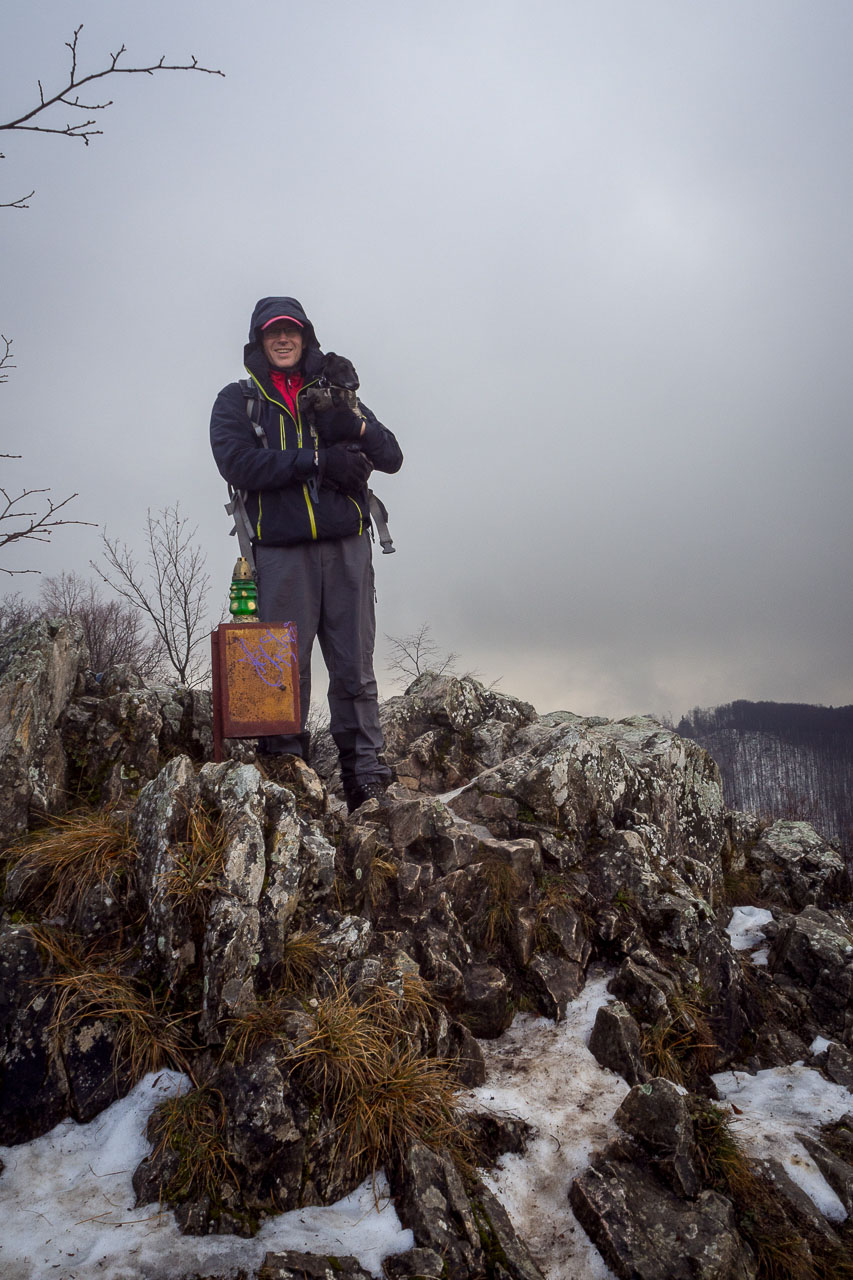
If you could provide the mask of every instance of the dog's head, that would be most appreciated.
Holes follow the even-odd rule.
[[[359,386],[359,380],[355,368],[350,360],[333,352],[329,352],[324,357],[320,380],[320,384],[355,392]]]

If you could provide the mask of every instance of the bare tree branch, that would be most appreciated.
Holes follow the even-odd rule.
[[[34,189],[25,195],[10,201],[0,202],[0,208],[28,209],[31,206],[27,203],[35,193]],[[4,158],[0,153],[0,159]]]
[[[112,75],[133,74],[152,75],[159,71],[196,71],[224,77],[223,71],[202,66],[193,54],[189,63],[177,64],[167,63],[164,55],[156,62],[146,66],[131,66],[119,65],[127,49],[123,43],[116,53],[109,53],[109,64],[101,69],[81,76],[78,71],[78,40],[84,24],[80,24],[75,30],[70,41],[65,42],[71,54],[71,63],[67,83],[53,93],[46,95],[41,80],[38,81],[39,101],[33,108],[14,119],[0,125],[0,131],[34,131],[81,139],[87,147],[91,137],[100,135],[103,131],[94,127],[98,120],[93,114],[83,121],[67,122],[61,126],[48,123],[29,123],[60,104],[76,111],[94,113],[103,111],[113,104],[111,99],[102,102],[86,103],[81,101],[77,91],[83,86]],[[27,207],[16,201],[12,207]]]
[[[5,335],[0,334],[0,340],[5,348],[0,359],[0,382],[4,382],[8,381],[8,374],[5,370],[12,369],[16,367],[11,361],[12,353],[12,340],[7,338]],[[15,455],[0,455],[7,458]]]
[[[91,525],[93,522],[55,517],[68,503],[78,496],[76,492],[57,502],[49,497],[43,497],[51,492],[49,488],[37,489],[25,489],[13,496],[0,485],[0,549],[20,541],[50,542],[53,530],[64,525]],[[40,498],[46,505],[45,511],[25,510],[19,505],[34,497]],[[28,569],[12,569],[0,564],[0,572],[12,576],[39,571]],[[15,459],[21,455],[0,454],[0,458]]]
[[[398,673],[395,683],[406,684],[427,671],[437,676],[445,674],[455,674],[455,665],[460,655],[453,652],[442,653],[432,635],[430,625],[425,622],[414,633],[401,637],[384,636],[390,645],[387,661],[387,668]]]
[[[177,504],[171,508],[163,508],[156,517],[148,510],[146,522],[147,568],[142,568],[126,544],[102,534],[106,569],[91,564],[101,579],[126,601],[150,619],[162,644],[169,663],[183,684],[198,685],[208,677],[209,670],[199,651],[208,638],[206,605],[209,583],[204,553],[194,541],[196,528],[190,529]]]

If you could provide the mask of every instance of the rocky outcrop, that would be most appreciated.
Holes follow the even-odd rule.
[[[853,932],[833,852],[802,824],[766,824],[724,811],[717,768],[702,749],[645,717],[615,723],[561,713],[539,719],[530,706],[465,679],[424,677],[382,709],[390,758],[399,778],[386,794],[344,819],[327,761],[324,781],[304,764],[291,763],[271,780],[248,758],[210,764],[204,700],[186,690],[143,689],[128,672],[107,673],[97,688],[80,671],[81,653],[60,697],[44,700],[38,723],[47,724],[20,779],[38,774],[41,751],[62,755],[78,786],[118,804],[129,820],[134,856],[84,895],[87,906],[57,919],[19,847],[11,855],[1,936],[3,1049],[0,1071],[0,1141],[22,1141],[68,1115],[89,1119],[149,1065],[167,1062],[192,1072],[193,1089],[157,1110],[148,1129],[153,1149],[134,1175],[138,1200],[170,1203],[185,1231],[251,1234],[269,1213],[339,1199],[381,1162],[416,1248],[389,1264],[389,1274],[534,1279],[542,1273],[489,1190],[469,1172],[473,1160],[524,1146],[524,1129],[454,1113],[454,1089],[484,1082],[485,1065],[478,1039],[498,1037],[521,1006],[559,1020],[582,990],[592,960],[611,966],[614,1002],[598,1011],[589,1046],[600,1062],[634,1086],[615,1117],[623,1132],[573,1183],[571,1208],[618,1276],[749,1279],[758,1274],[755,1251],[732,1190],[711,1175],[696,1128],[697,1109],[715,1095],[711,1073],[733,1065],[745,1070],[789,1060],[820,1034],[833,1042],[816,1061],[836,1079],[849,1069]],[[767,967],[746,965],[727,935],[726,886],[733,872],[751,875],[773,906]],[[268,1255],[263,1276],[359,1273],[352,1260]],[[823,1163],[847,1195],[846,1152],[826,1139]],[[47,672],[57,635],[39,639]]]
[[[69,620],[52,622],[41,620],[0,637],[0,841],[8,842],[28,826],[30,809],[42,814],[64,808],[68,783],[68,765],[62,742],[61,722],[88,659],[80,625]]]

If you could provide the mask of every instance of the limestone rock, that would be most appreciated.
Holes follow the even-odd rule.
[[[357,1260],[350,1256],[325,1256],[302,1253],[295,1251],[285,1251],[281,1253],[266,1253],[258,1275],[258,1280],[372,1280],[371,1274],[361,1268]]]
[[[590,1050],[600,1065],[620,1074],[630,1086],[645,1082],[650,1076],[642,1062],[640,1028],[626,1006],[619,1001],[603,1006],[598,1010],[589,1041]]]
[[[797,910],[809,905],[825,907],[849,895],[849,883],[841,855],[806,822],[779,820],[764,830],[748,854],[747,865],[760,875],[761,893]]]
[[[60,720],[88,659],[80,624],[66,620],[38,620],[0,638],[0,839],[4,845],[27,828],[30,808],[48,814],[66,809],[68,775],[60,728]]]
[[[29,928],[3,922],[0,926],[0,1087],[0,1144],[7,1145],[27,1141],[48,1131],[67,1114],[69,1102],[68,1084],[60,1057],[56,1052],[49,1031],[55,1010],[55,998],[48,985],[42,985],[48,974],[48,966]]]
[[[768,962],[771,973],[788,977],[808,992],[809,1013],[813,1016],[815,1031],[838,1036],[848,1047],[853,1045],[853,931],[833,916],[813,906],[807,906],[798,914],[784,921],[770,949]]]
[[[399,1163],[388,1171],[392,1192],[401,1222],[413,1232],[416,1245],[436,1252],[445,1260],[448,1276],[455,1280],[476,1274],[483,1266],[483,1251],[475,1217],[460,1177],[450,1160],[437,1154],[421,1143],[415,1142]]]
[[[693,1202],[684,1202],[650,1172],[632,1163],[600,1156],[572,1184],[569,1198],[574,1213],[608,1264],[622,1280],[755,1280],[756,1270],[751,1252],[737,1234],[732,1203],[713,1191],[702,1191]]]
[[[693,1160],[693,1123],[686,1100],[670,1080],[657,1078],[641,1085],[633,1086],[613,1117],[622,1130],[636,1140],[649,1152],[654,1167],[677,1195],[691,1199],[699,1192],[700,1182]]]

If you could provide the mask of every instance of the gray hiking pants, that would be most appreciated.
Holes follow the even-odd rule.
[[[374,584],[370,537],[367,531],[360,535],[281,547],[255,546],[256,573],[260,621],[293,621],[297,624],[300,676],[300,700],[303,732],[308,716],[311,692],[311,654],[315,636],[319,641],[329,676],[330,729],[339,751],[343,778],[386,779],[391,771],[377,757],[385,744],[379,722],[377,687],[373,669],[373,654],[375,637]],[[261,741],[262,750],[304,754],[300,738],[281,735]]]

